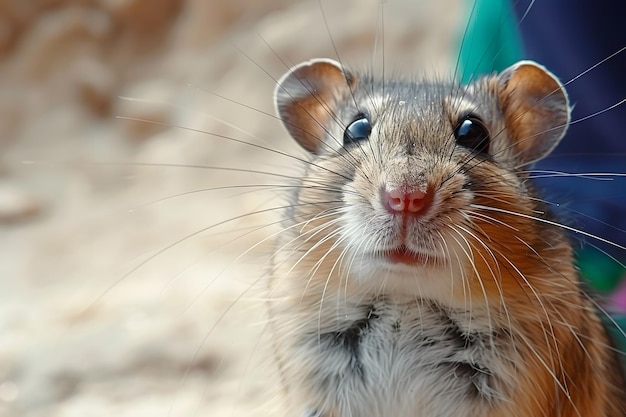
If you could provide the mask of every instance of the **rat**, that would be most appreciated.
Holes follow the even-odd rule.
[[[553,74],[533,61],[521,61],[500,72],[464,85],[440,80],[384,78],[353,71],[332,59],[315,59],[292,67],[276,84],[275,109],[289,135],[308,152],[309,158],[301,164],[301,176],[290,193],[270,265],[268,288],[269,330],[288,417],[423,417],[546,416],[611,417],[626,416],[626,391],[618,356],[599,317],[600,311],[579,280],[569,238],[529,179],[532,164],[548,155],[564,136],[570,121],[570,106],[565,88]]]

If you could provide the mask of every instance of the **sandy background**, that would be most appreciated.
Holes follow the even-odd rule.
[[[271,115],[274,80],[292,64],[317,56],[338,58],[330,39],[334,41],[341,60],[358,66],[380,61],[380,1],[323,1],[330,37],[317,1],[175,0],[0,0],[0,416],[48,417],[109,416],[238,416],[271,415],[273,381],[263,354],[262,272],[273,227],[272,207],[282,205],[275,189],[281,178],[261,174],[201,168],[207,166],[285,173],[295,172],[287,157],[197,131],[211,132],[290,153],[300,153]],[[384,3],[386,64],[446,72],[461,12],[460,0],[417,1],[391,0]],[[257,210],[266,211],[218,226],[221,222]],[[375,41],[379,47],[377,56],[371,53]]]

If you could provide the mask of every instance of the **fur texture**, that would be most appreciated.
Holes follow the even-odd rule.
[[[590,298],[581,290],[567,238],[535,193],[526,172],[529,164],[551,152],[565,132],[569,118],[568,98],[559,82],[543,67],[524,61],[496,76],[485,78],[467,87],[445,82],[381,80],[353,74],[334,61],[316,60],[296,66],[280,80],[276,96],[276,108],[289,133],[312,154],[285,215],[284,228],[276,244],[269,291],[272,336],[290,416],[349,417],[557,416],[600,417],[626,416],[624,383],[607,337]],[[389,189],[421,192],[430,200],[419,213],[388,210],[384,195]],[[468,119],[489,136],[488,152],[463,147],[461,124]],[[346,128],[361,117],[372,126],[367,138],[344,142]]]

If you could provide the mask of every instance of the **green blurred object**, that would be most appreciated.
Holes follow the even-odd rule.
[[[587,247],[577,252],[577,261],[581,276],[587,281],[593,290],[605,294],[609,294],[615,291],[623,277],[626,276],[626,267],[599,250],[591,247]],[[612,317],[602,317],[605,325],[616,347],[622,352],[626,352],[626,314],[622,313],[613,313]],[[626,357],[620,355],[621,364],[626,368]]]
[[[603,293],[608,293],[615,290],[621,279],[626,273],[626,268],[618,262],[597,249],[591,247],[587,247],[577,252],[577,262],[581,274],[589,283],[594,290]]]
[[[466,29],[460,41],[459,63],[460,67],[460,81],[466,84],[481,75],[503,70],[523,58],[523,49],[516,16],[509,0],[477,0],[468,2],[468,19]]]

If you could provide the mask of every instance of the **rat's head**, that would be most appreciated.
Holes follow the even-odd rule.
[[[348,271],[350,280],[380,288],[384,286],[411,288],[421,296],[437,297],[457,291],[463,295],[475,284],[480,291],[501,291],[507,276],[513,281],[525,280],[524,261],[559,241],[558,232],[539,232],[546,227],[533,218],[543,217],[528,182],[527,168],[552,150],[564,134],[569,120],[569,109],[566,94],[558,80],[544,68],[532,62],[521,62],[496,75],[479,80],[467,86],[444,82],[383,80],[354,73],[333,60],[313,60],[294,67],[278,81],[275,98],[277,112],[291,136],[312,155],[289,213],[300,251],[316,259],[310,265],[328,264],[327,271]]]

